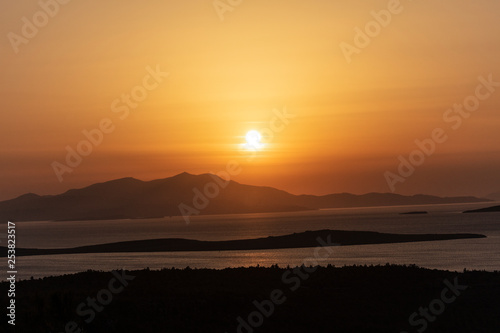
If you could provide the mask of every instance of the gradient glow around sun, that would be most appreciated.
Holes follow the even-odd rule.
[[[252,130],[248,131],[245,137],[246,141],[245,147],[248,149],[253,150],[257,150],[261,149],[265,146],[264,145],[261,141],[262,140],[262,136],[259,131],[255,130]]]

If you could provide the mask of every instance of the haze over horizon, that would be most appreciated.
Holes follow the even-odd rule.
[[[183,172],[195,174],[224,171],[229,160],[238,160],[243,171],[231,179],[244,184],[270,186],[295,194],[392,192],[383,174],[387,172],[397,173],[400,155],[406,158],[418,148],[414,140],[428,140],[436,128],[442,128],[447,137],[404,182],[397,183],[393,193],[447,196],[480,196],[500,191],[500,116],[500,88],[479,103],[478,110],[445,122],[446,111],[477,93],[480,77],[500,83],[500,24],[498,17],[500,2],[449,0],[433,3],[401,0],[401,11],[348,62],[340,46],[343,42],[355,46],[356,27],[364,28],[373,19],[373,13],[388,9],[388,1],[355,2],[244,1],[220,18],[211,0],[181,3],[170,0],[146,2],[109,0],[104,3],[93,0],[65,3],[33,37],[13,48],[9,33],[22,34],[24,16],[31,20],[41,8],[37,0],[4,3],[0,18],[3,77],[0,88],[4,111],[0,112],[0,201],[27,193],[52,194],[124,177],[150,180],[170,177]],[[111,119],[100,142],[71,172],[63,173],[61,183],[53,169],[54,161],[66,165],[67,146],[74,150],[86,137],[82,132],[99,128],[103,119]],[[244,148],[246,132],[256,129],[264,134],[271,128],[273,137],[254,153]],[[137,86],[149,87],[142,101],[125,102]],[[481,94],[490,91],[483,86]]]

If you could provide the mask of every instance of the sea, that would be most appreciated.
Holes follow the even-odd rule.
[[[18,248],[64,248],[125,241],[167,238],[180,238],[211,241],[216,240],[248,239],[289,234],[307,231],[328,229],[335,230],[370,231],[407,234],[452,233],[476,233],[486,235],[486,238],[371,245],[337,246],[332,247],[328,257],[321,259],[315,258],[315,248],[237,251],[130,253],[76,254],[65,255],[25,256],[16,258],[17,279],[38,278],[68,274],[91,270],[110,271],[116,269],[135,270],[147,268],[153,269],[172,268],[203,268],[222,269],[230,267],[269,266],[277,264],[281,267],[317,264],[323,266],[330,264],[339,267],[346,265],[413,264],[428,268],[454,271],[473,270],[500,271],[500,213],[476,213],[462,214],[464,210],[489,207],[500,203],[485,203],[349,208],[297,212],[196,216],[191,216],[189,224],[181,217],[169,217],[153,219],[135,219],[117,220],[16,222],[16,244]],[[408,215],[400,213],[425,210],[429,214]]]

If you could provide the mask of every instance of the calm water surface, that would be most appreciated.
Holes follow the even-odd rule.
[[[460,214],[464,210],[495,205],[488,203],[484,204],[380,207],[374,208],[337,209],[291,213],[248,214],[192,217],[191,222],[188,226],[181,217],[158,219],[101,221],[41,222],[20,222],[16,224],[17,246],[35,248],[62,248],[121,241],[166,238],[182,238],[204,240],[222,240],[266,237],[320,229],[373,231],[395,233],[478,233],[486,235],[485,239],[452,240],[448,241],[335,247],[332,256],[318,263],[323,265],[330,264],[339,266],[357,264],[416,264],[423,267],[461,271],[465,268],[469,269],[500,270],[500,213]],[[281,266],[315,263],[306,259],[313,256],[314,248],[301,249],[207,252],[147,253],[91,254],[18,257],[18,274],[19,278],[39,277],[79,272],[89,269],[108,270],[123,268],[129,270],[146,268],[156,269],[167,267],[218,268],[277,264]],[[417,210],[429,211],[428,215],[402,215],[398,213]]]

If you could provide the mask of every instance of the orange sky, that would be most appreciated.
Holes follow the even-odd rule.
[[[130,176],[145,180],[168,177],[182,172],[201,173],[222,171],[229,160],[239,160],[243,170],[234,180],[245,183],[277,187],[296,194],[390,192],[384,172],[397,172],[399,155],[407,157],[417,148],[414,141],[429,138],[434,128],[442,128],[449,137],[405,181],[396,184],[395,191],[402,194],[483,195],[500,190],[500,88],[480,103],[479,108],[455,130],[442,117],[449,108],[475,93],[479,76],[500,82],[500,3],[486,0],[401,1],[397,14],[391,14],[391,21],[347,62],[340,46],[342,42],[355,46],[355,27],[361,28],[374,19],[371,11],[387,10],[389,1],[246,1],[224,13],[222,22],[211,1],[135,0],[73,1],[52,9],[45,26],[38,1],[17,1],[4,4],[0,16],[2,77],[0,91],[3,106],[0,115],[0,201],[29,192],[52,194],[102,181]],[[103,119],[109,119],[114,127],[81,163],[59,181],[53,169],[54,161],[65,165],[66,147],[76,148],[85,137],[81,131],[97,128]],[[241,152],[247,130],[270,128],[276,111],[285,109],[295,117],[249,162]],[[124,116],[125,111],[113,112],[111,105],[118,99],[115,108],[126,105],[119,99],[135,90],[136,94],[147,91],[147,96]],[[33,23],[33,16],[42,22],[36,34],[26,38],[23,17]],[[151,91],[143,88],[147,68],[170,74],[145,80]],[[55,0],[43,0],[53,5]]]

